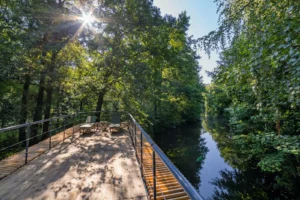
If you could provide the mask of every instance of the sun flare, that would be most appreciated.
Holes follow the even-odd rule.
[[[83,12],[81,17],[80,18],[84,24],[91,24],[94,20],[95,22],[95,18],[91,15],[91,13],[86,14],[86,13]]]

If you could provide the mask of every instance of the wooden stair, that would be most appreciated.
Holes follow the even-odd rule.
[[[156,163],[156,199],[159,200],[171,199],[176,200],[189,200],[190,198],[183,188],[168,168],[162,161],[156,153],[155,159]],[[153,188],[154,184],[153,169],[153,159],[152,155],[153,151],[151,145],[147,141],[143,141],[143,154],[142,169],[143,177],[148,192],[151,200],[154,200]],[[136,152],[139,162],[141,161],[141,145],[140,140],[136,140]]]

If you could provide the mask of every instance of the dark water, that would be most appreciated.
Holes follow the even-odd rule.
[[[184,126],[176,129],[170,129],[161,133],[155,133],[154,140],[184,175],[194,186],[205,199],[222,200],[234,200],[243,199],[248,200],[287,199],[299,199],[297,198],[289,198],[283,189],[274,187],[276,175],[265,174],[261,172],[256,168],[247,163],[243,164],[242,170],[235,167],[234,161],[241,159],[234,156],[234,152],[228,143],[228,137],[224,134],[209,133],[202,128],[200,124]]]
[[[203,129],[202,129],[200,137],[203,138],[206,143],[205,145],[208,149],[209,150],[206,155],[204,162],[201,169],[199,169],[202,184],[198,184],[197,188],[201,195],[205,198],[211,197],[214,193],[214,191],[219,189],[219,188],[212,184],[211,181],[216,178],[222,178],[220,174],[221,170],[226,170],[230,172],[233,171],[233,168],[227,164],[221,156],[217,144],[213,139],[211,135]]]
[[[233,170],[224,160],[221,156],[216,142],[215,142],[210,134],[203,129],[199,123],[195,125],[184,126],[177,129],[173,129],[162,133],[155,133],[155,141],[168,156],[179,169],[186,177],[198,190],[203,197],[206,198],[210,197],[214,194],[214,190],[219,189],[210,182],[216,178],[221,178],[220,171],[225,170],[231,171]]]

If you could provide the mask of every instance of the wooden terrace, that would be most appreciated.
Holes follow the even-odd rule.
[[[79,126],[74,126],[52,136],[50,143],[49,138],[38,143],[28,148],[28,162],[25,166],[24,159],[25,150],[8,157],[0,161],[0,195],[0,199],[152,199],[170,199],[179,200],[196,199],[190,197],[162,159],[157,155],[153,158],[153,149],[151,145],[142,135],[142,131],[137,127],[133,130],[128,123],[123,123],[121,131],[117,133],[109,133],[105,127],[101,123],[90,133],[79,133]],[[155,165],[152,164],[155,159]],[[49,143],[51,147],[49,150]]]

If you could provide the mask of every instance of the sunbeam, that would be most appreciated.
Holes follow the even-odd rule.
[[[42,19],[44,18],[48,18],[53,21],[53,26],[49,27],[45,27],[45,29],[49,32],[55,32],[59,31],[68,30],[70,31],[73,27],[74,26],[76,26],[76,28],[70,37],[71,37],[71,41],[73,41],[81,35],[84,30],[85,29],[86,29],[93,34],[97,34],[100,30],[101,29],[99,23],[115,23],[116,21],[115,19],[99,17],[94,16],[94,12],[96,8],[96,7],[85,10],[75,5],[76,6],[77,14],[66,14],[51,12],[45,12],[37,17]]]
[[[74,41],[78,36],[79,38],[79,36],[82,32],[84,27],[84,23],[82,23],[82,24],[73,36],[71,40],[72,41]]]
[[[91,13],[86,14],[86,13],[81,14],[84,16],[78,18],[83,21],[84,24],[91,24],[94,20],[95,22],[95,19],[92,15],[91,17]]]

